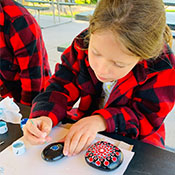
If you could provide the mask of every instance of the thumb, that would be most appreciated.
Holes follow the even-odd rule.
[[[44,135],[46,136],[44,137],[46,142],[50,142],[52,139],[49,135],[51,131],[51,127],[50,127],[46,125],[46,127],[45,125],[42,129],[43,136]]]
[[[51,131],[52,127],[52,123],[51,119],[50,119],[47,117],[41,117],[42,121],[41,126],[41,131],[47,135],[45,136],[49,135],[49,134]]]
[[[47,126],[45,126],[42,128],[42,132],[46,133],[48,135],[50,133],[51,129],[51,127]]]

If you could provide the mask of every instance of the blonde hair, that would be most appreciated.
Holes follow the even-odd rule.
[[[166,21],[164,5],[162,0],[101,0],[98,4],[93,15],[90,20],[89,32],[89,36],[97,31],[101,31],[108,30],[112,31],[117,40],[119,40],[130,52],[139,57],[143,59],[155,58],[158,57],[162,50],[165,42],[169,42],[171,34],[169,29],[166,25]]]

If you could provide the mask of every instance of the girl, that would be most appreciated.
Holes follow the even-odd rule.
[[[164,147],[164,143],[165,135],[163,122],[167,115],[173,107],[175,100],[175,59],[167,43],[169,39],[169,32],[166,23],[164,6],[161,0],[154,0],[150,1],[146,0],[101,0],[98,5],[90,21],[89,28],[85,30],[76,37],[70,47],[66,49],[62,56],[62,64],[57,64],[55,73],[50,80],[50,83],[44,93],[40,94],[34,99],[30,117],[34,119],[28,121],[24,129],[24,137],[32,144],[41,144],[50,139],[48,135],[53,127],[63,120],[79,98],[81,99],[78,107],[76,116],[70,118],[78,121],[72,126],[64,139],[64,148],[63,153],[69,156],[74,155],[87,148],[95,138],[97,132],[102,131],[111,132],[150,143],[157,146]]]

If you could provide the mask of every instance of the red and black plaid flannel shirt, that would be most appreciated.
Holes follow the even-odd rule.
[[[1,0],[0,3],[0,95],[3,97],[9,96],[14,98],[18,102],[28,105],[31,105],[32,100],[37,94],[43,91],[45,84],[51,75],[50,68],[48,62],[48,58],[46,50],[44,44],[40,28],[33,16],[29,13],[26,9],[16,2],[12,0]]]
[[[64,118],[75,103],[80,98],[80,103],[77,112],[77,116],[71,118],[79,120],[82,117],[94,114],[100,114],[106,120],[107,126],[107,132],[114,132],[118,134],[151,143],[151,144],[163,147],[164,143],[164,126],[163,122],[167,115],[171,110],[175,103],[175,58],[171,51],[171,49],[166,45],[163,53],[155,60],[152,59],[139,62],[128,75],[118,80],[116,85],[114,87],[107,102],[103,109],[98,109],[98,100],[101,94],[102,88],[102,83],[98,81],[93,71],[89,65],[88,58],[88,51],[83,48],[83,39],[87,31],[84,31],[75,39],[70,47],[66,49],[62,55],[62,64],[57,64],[55,73],[49,81],[50,83],[45,92],[36,97],[33,102],[31,117],[48,116],[52,119],[54,126]]]

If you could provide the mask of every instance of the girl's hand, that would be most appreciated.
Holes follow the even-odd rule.
[[[63,154],[69,156],[75,155],[82,151],[83,150],[87,149],[87,148],[92,142],[95,139],[97,132],[102,131],[104,131],[106,128],[106,123],[103,117],[99,115],[93,115],[95,116],[86,117],[81,119],[74,124],[73,124],[68,133],[64,139],[64,145]]]
[[[29,143],[34,145],[41,144],[42,144],[51,140],[52,139],[48,136],[52,128],[52,121],[49,117],[45,116],[41,116],[41,117],[30,119],[28,120],[26,124],[23,128],[24,137]]]

